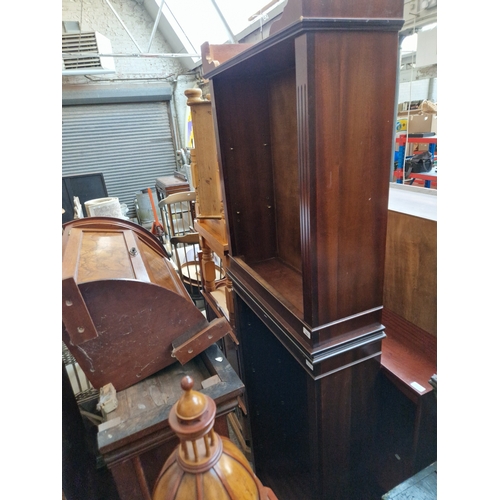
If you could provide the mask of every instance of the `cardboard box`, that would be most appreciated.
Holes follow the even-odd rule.
[[[397,117],[396,130],[398,132],[405,131],[409,134],[418,133],[426,133],[433,132],[437,134],[437,114],[433,113],[421,113],[417,114],[402,114]],[[402,127],[406,125],[405,128],[398,129],[398,123]]]

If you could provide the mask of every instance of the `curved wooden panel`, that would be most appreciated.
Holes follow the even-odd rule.
[[[172,355],[172,342],[181,335],[197,332],[208,326],[207,320],[194,304],[175,292],[150,283],[146,283],[130,280],[101,280],[78,285],[94,324],[98,337],[74,346],[67,330],[63,327],[63,340],[94,387],[98,388],[111,382],[117,391],[124,389],[176,361]]]

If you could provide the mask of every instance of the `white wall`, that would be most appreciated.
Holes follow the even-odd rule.
[[[62,21],[80,21],[81,31],[97,31],[110,39],[113,51],[117,53],[136,53],[140,52],[108,5],[104,0],[87,0],[83,3],[69,0],[62,0]],[[126,78],[164,78],[172,73],[177,74],[183,71],[182,67],[176,59],[128,58],[115,58],[116,75],[111,75],[91,78],[97,80],[104,80]],[[146,52],[154,22],[142,6],[134,0],[110,0],[111,4],[126,26],[141,49]],[[161,35],[157,33],[154,37],[150,51],[152,53],[167,53],[172,51]],[[63,83],[76,83],[76,77],[63,77]],[[87,78],[83,77],[79,82],[89,82]]]
[[[62,84],[74,84],[105,85],[110,83],[156,81],[165,81],[172,85],[174,96],[171,108],[175,118],[176,111],[178,111],[177,124],[183,142],[186,101],[184,90],[196,85],[196,75],[188,74],[177,58],[163,58],[115,57],[116,74],[80,76],[62,76]],[[126,31],[105,0],[87,0],[83,2],[72,0],[62,0],[62,21],[78,21],[82,31],[97,31],[109,39],[114,53],[135,54],[140,52]],[[145,9],[141,0],[109,0],[112,6],[142,51],[146,52],[154,25],[154,20]],[[173,51],[158,30],[154,37],[149,52],[153,54],[158,53],[172,53]]]

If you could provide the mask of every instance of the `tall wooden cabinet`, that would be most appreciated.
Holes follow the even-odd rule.
[[[280,19],[272,25],[269,37],[227,59],[218,59],[218,46],[203,45],[204,75],[210,82],[225,211],[229,237],[228,271],[235,293],[235,324],[242,346],[244,377],[249,405],[254,458],[257,473],[279,498],[344,499],[361,498],[359,489],[369,468],[373,420],[373,388],[379,367],[384,328],[381,322],[388,195],[391,160],[398,35],[403,22],[403,0],[350,1],[289,0]]]

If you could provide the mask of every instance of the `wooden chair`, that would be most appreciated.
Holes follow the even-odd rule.
[[[195,210],[194,205],[196,197],[195,191],[186,191],[169,195],[159,202],[158,206],[161,214],[163,225],[167,232],[170,239],[175,236],[180,236],[194,232],[194,226]]]
[[[199,307],[204,308],[204,301],[202,293],[203,285],[203,278],[200,261],[199,233],[193,232],[178,236],[174,236],[170,239],[174,260],[180,277],[182,281],[193,301]],[[216,263],[215,270],[217,280],[223,278],[223,272],[221,266]]]

